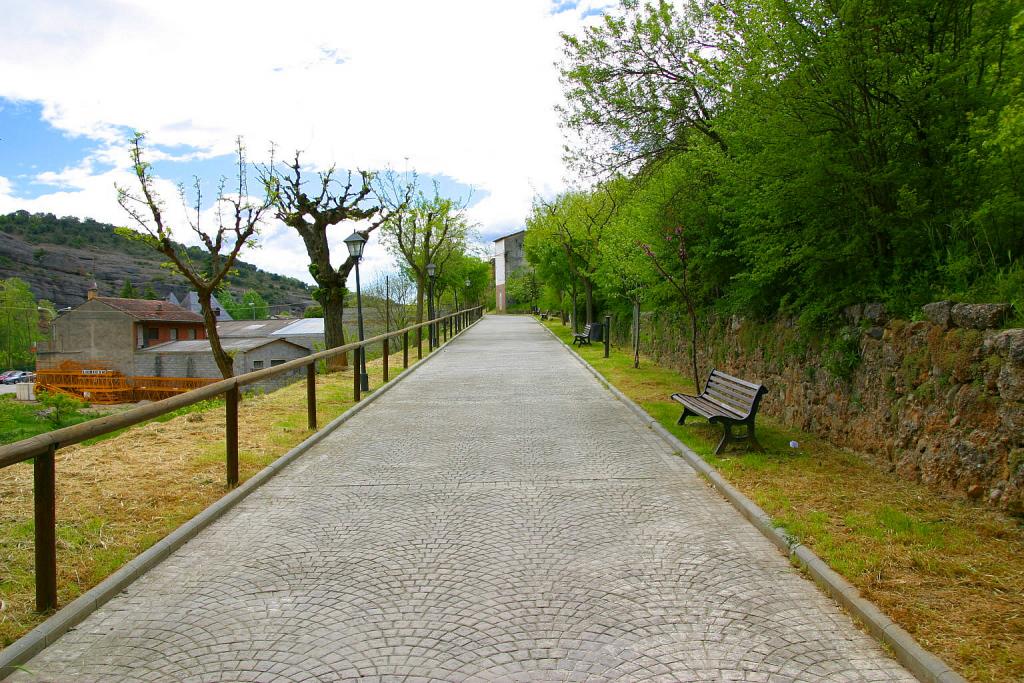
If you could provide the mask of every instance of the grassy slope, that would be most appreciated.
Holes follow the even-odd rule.
[[[1024,681],[1024,531],[1016,522],[990,510],[946,497],[922,484],[904,481],[871,465],[866,459],[759,415],[758,436],[767,453],[742,452],[739,445],[719,458],[712,454],[721,432],[700,419],[690,419],[685,427],[675,425],[682,408],[668,397],[673,392],[694,390],[682,374],[641,358],[640,369],[633,369],[631,355],[615,348],[607,360],[600,345],[581,348],[580,354],[611,382],[712,465],[791,534],[813,550],[926,647],[972,681]],[[568,344],[571,340],[570,329],[553,320],[547,326]],[[788,446],[795,439],[800,448]]]

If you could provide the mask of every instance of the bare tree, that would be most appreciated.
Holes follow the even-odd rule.
[[[401,329],[412,323],[412,307],[411,302],[414,297],[414,284],[407,274],[401,272],[391,273],[381,274],[364,287],[364,304],[375,311],[380,320],[384,322],[389,330]]]
[[[397,187],[390,204],[384,205],[376,199],[372,185],[376,174],[359,170],[359,180],[355,182],[350,171],[343,182],[337,179],[335,166],[316,174],[316,181],[311,183],[312,191],[308,193],[300,161],[300,152],[296,152],[293,162],[281,173],[272,165],[262,168],[262,176],[275,198],[275,212],[277,218],[298,232],[304,243],[310,260],[309,271],[317,285],[312,297],[323,307],[325,323],[325,344],[328,349],[345,345],[343,324],[347,277],[356,264],[355,258],[349,256],[337,267],[332,265],[327,229],[344,221],[364,221],[364,228],[357,230],[365,239],[394,212],[402,212],[408,204],[412,193],[411,185],[403,190]],[[347,358],[343,355],[330,360],[331,369],[347,367]]]
[[[171,266],[184,276],[196,291],[202,310],[207,335],[215,361],[223,377],[233,376],[233,359],[224,351],[217,329],[217,321],[212,302],[212,296],[232,269],[241,250],[253,245],[263,216],[273,204],[273,196],[265,186],[263,199],[255,202],[248,194],[245,150],[241,137],[236,140],[237,168],[237,191],[230,195],[225,192],[226,178],[221,179],[216,200],[216,226],[209,232],[201,226],[202,193],[199,178],[194,179],[195,202],[190,211],[184,186],[179,184],[179,192],[191,230],[200,241],[209,258],[197,263],[184,246],[173,241],[173,228],[165,222],[163,204],[155,189],[150,164],[144,160],[143,147],[144,134],[136,132],[131,139],[130,154],[141,193],[135,193],[124,187],[116,186],[118,202],[142,231],[121,227],[116,231],[125,237],[143,242],[168,258]]]

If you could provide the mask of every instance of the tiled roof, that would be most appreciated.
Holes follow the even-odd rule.
[[[118,298],[110,297],[97,297],[93,299],[142,321],[192,322],[203,323],[203,316],[166,301]]]

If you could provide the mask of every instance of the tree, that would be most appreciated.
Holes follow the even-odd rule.
[[[138,132],[131,138],[131,157],[141,193],[134,193],[126,188],[117,187],[118,201],[141,231],[124,228],[117,230],[122,236],[142,242],[167,257],[170,266],[187,279],[197,294],[202,310],[207,335],[215,361],[224,378],[233,376],[233,359],[224,351],[217,328],[217,321],[212,302],[213,293],[221,287],[224,279],[232,269],[241,250],[254,244],[260,223],[276,198],[267,187],[263,197],[255,201],[248,194],[245,148],[240,137],[236,141],[237,172],[235,194],[226,194],[226,179],[221,179],[216,200],[216,224],[209,232],[200,225],[202,202],[201,186],[198,177],[194,181],[195,201],[191,211],[186,208],[190,230],[203,246],[209,258],[201,264],[195,263],[186,249],[172,240],[173,228],[165,222],[162,202],[156,191],[150,164],[144,160],[142,144],[144,136]],[[186,198],[184,186],[179,186],[179,194],[184,205]]]
[[[135,289],[130,280],[131,279],[125,279],[120,294],[120,298],[134,299],[138,297],[138,294]]]
[[[346,221],[359,222],[364,226],[356,231],[366,239],[388,219],[390,212],[404,210],[412,191],[411,186],[385,206],[376,199],[372,185],[375,174],[359,170],[358,188],[353,186],[353,173],[348,172],[344,184],[337,180],[335,166],[317,174],[312,193],[308,192],[300,161],[300,153],[296,152],[293,162],[281,172],[272,164],[262,170],[262,176],[273,197],[276,217],[297,232],[303,240],[310,260],[309,271],[318,286],[311,295],[323,308],[325,323],[325,345],[329,350],[345,344],[343,323],[347,278],[357,261],[349,255],[338,267],[332,266],[328,233],[330,227]],[[331,359],[329,366],[335,368],[347,367],[347,358],[343,355]]]
[[[415,179],[403,186],[391,172],[382,175],[378,193],[392,211],[382,227],[382,241],[391,253],[404,262],[416,284],[416,322],[423,322],[425,290],[428,278],[427,265],[433,263],[441,276],[449,259],[464,250],[471,226],[465,213],[466,202],[443,197],[435,182],[432,197],[419,191],[411,201],[400,204],[396,200],[402,197],[403,188],[412,188]]]
[[[252,290],[248,290],[243,294],[240,305],[237,306],[238,314],[237,319],[266,320],[269,316],[269,305],[259,292]],[[236,317],[233,313],[231,317]]]
[[[153,286],[152,283],[147,283],[147,284],[142,294],[142,299],[149,300],[157,300],[160,298]]]
[[[45,300],[37,301],[28,284],[19,278],[0,280],[0,352],[7,369],[19,368],[24,369],[33,369],[35,361],[33,347],[36,342],[45,339],[49,328],[49,323],[56,315],[53,304]]]
[[[378,274],[372,281],[363,286],[363,304],[369,309],[373,310],[378,318],[386,324],[388,330],[400,329],[411,324],[412,312],[411,302],[414,297],[414,283],[405,271]]]

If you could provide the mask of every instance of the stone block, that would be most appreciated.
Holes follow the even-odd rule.
[[[927,304],[922,307],[922,311],[927,319],[934,324],[947,330],[951,325],[951,313],[953,305],[951,301],[940,301]]]
[[[869,303],[864,305],[863,312],[863,317],[868,321],[876,325],[883,325],[889,320],[883,304],[876,302],[874,303]]]
[[[1017,364],[1024,364],[1024,329],[1008,329],[995,334],[985,340],[985,352],[996,352],[1005,359]]]
[[[951,321],[956,327],[975,329],[985,329],[998,328],[1009,315],[1011,308],[1009,304],[999,303],[997,304],[955,304],[951,310]]]

